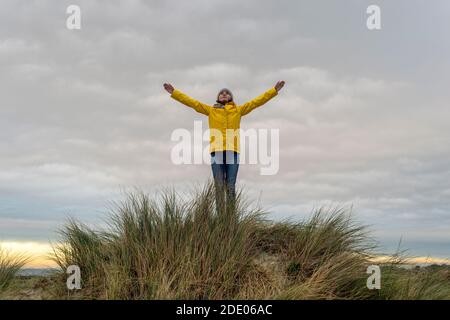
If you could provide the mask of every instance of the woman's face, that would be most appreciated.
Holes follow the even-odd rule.
[[[219,99],[220,103],[226,103],[230,101],[231,101],[231,95],[226,91],[221,91],[219,94]]]

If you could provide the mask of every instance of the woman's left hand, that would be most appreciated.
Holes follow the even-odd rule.
[[[278,81],[276,85],[275,84],[275,89],[278,91],[276,92],[280,91],[283,86],[284,86],[285,82],[286,81]]]

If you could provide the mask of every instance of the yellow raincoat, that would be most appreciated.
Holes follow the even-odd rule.
[[[241,117],[249,113],[256,108],[264,104],[278,94],[277,90],[273,87],[254,99],[241,105],[237,105],[232,101],[227,103],[224,108],[214,107],[200,102],[190,97],[179,90],[175,89],[171,95],[172,98],[187,106],[192,108],[198,112],[208,116],[210,132],[210,152],[230,150],[240,152],[239,145],[239,130]]]

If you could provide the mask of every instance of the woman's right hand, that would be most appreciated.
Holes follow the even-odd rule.
[[[172,94],[174,90],[174,88],[171,84],[165,83],[164,82],[164,86],[163,84],[165,90],[169,93]]]

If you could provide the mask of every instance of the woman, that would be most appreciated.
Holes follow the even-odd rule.
[[[164,86],[165,90],[170,93],[172,98],[187,106],[192,108],[198,112],[208,116],[210,132],[210,142],[211,164],[216,190],[216,202],[224,201],[222,188],[225,188],[228,202],[234,203],[236,196],[235,187],[239,163],[239,130],[241,117],[249,113],[256,108],[264,104],[272,98],[277,95],[286,82],[278,81],[276,85],[258,97],[248,102],[241,105],[236,105],[233,99],[233,95],[229,89],[225,88],[219,91],[215,104],[211,106],[198,101],[190,97],[179,90],[174,88],[171,84],[165,83]]]

